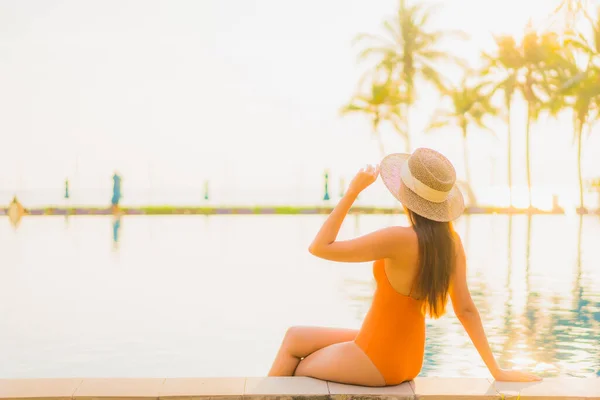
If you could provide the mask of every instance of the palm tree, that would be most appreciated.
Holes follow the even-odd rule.
[[[364,43],[368,40],[369,44],[359,55],[359,60],[365,60],[373,58],[376,60],[375,68],[370,73],[377,76],[384,75],[387,79],[403,86],[406,97],[405,109],[403,115],[401,128],[406,139],[410,138],[410,111],[415,101],[416,96],[415,81],[418,76],[433,84],[437,89],[441,89],[445,86],[444,79],[438,69],[439,62],[449,62],[462,65],[462,60],[452,54],[439,49],[439,44],[443,39],[454,36],[465,37],[461,32],[433,30],[428,26],[434,9],[425,7],[421,4],[407,5],[406,0],[400,0],[398,10],[394,18],[385,21],[383,25],[385,35],[380,36],[367,34],[358,35],[355,41]]]
[[[589,4],[589,0],[560,0],[558,6],[554,9],[553,14],[554,16],[563,14],[562,15],[567,29],[572,29],[576,24],[579,16],[582,15],[586,18],[590,19],[589,15],[587,11]]]
[[[550,88],[549,79],[557,74],[557,67],[561,60],[558,54],[561,48],[558,38],[555,34],[549,32],[539,36],[529,25],[527,33],[519,45],[511,36],[500,36],[496,38],[497,50],[492,54],[482,54],[486,64],[481,73],[485,78],[496,81],[494,91],[502,91],[504,95],[504,104],[508,129],[508,183],[512,192],[512,153],[511,108],[513,97],[516,92],[520,92],[527,104],[526,131],[526,172],[528,188],[529,207],[532,208],[530,146],[530,138],[531,128],[541,112],[548,103]]]
[[[564,62],[561,53],[563,49],[556,34],[552,32],[546,32],[542,36],[531,30],[524,37],[522,44],[523,65],[517,86],[526,102],[526,170],[529,208],[532,208],[531,157],[530,139],[532,126],[543,110],[548,110],[553,114],[558,113],[560,103],[552,103],[550,99],[553,92],[556,88],[552,83],[560,72]]]
[[[383,83],[371,83],[370,88],[370,93],[365,95],[361,94],[355,95],[349,104],[343,107],[341,111],[342,115],[350,113],[359,113],[366,114],[371,119],[372,129],[372,133],[378,141],[380,153],[382,157],[386,154],[384,145],[379,128],[381,123],[385,121],[391,123],[397,132],[403,136],[405,132],[400,129],[401,111],[401,105],[405,100],[404,95],[400,93],[398,86],[393,84],[389,80]],[[405,137],[407,145],[408,139]]]
[[[531,162],[530,136],[532,124],[537,120],[541,112],[549,103],[548,99],[552,90],[550,83],[551,78],[555,76],[562,61],[559,55],[562,48],[555,33],[550,32],[540,35],[530,30],[524,37],[522,45],[522,51],[524,64],[521,79],[518,86],[527,104],[526,129],[526,168],[529,208],[532,208]]]
[[[574,131],[577,144],[578,179],[579,187],[579,210],[585,213],[584,200],[584,193],[581,160],[582,158],[582,147],[583,133],[586,126],[591,130],[591,126],[600,119],[600,69],[592,64],[588,64],[587,68],[583,71],[578,72],[575,77],[566,82],[562,92],[567,98],[567,102],[574,112]]]
[[[430,131],[446,127],[454,127],[460,129],[463,141],[463,151],[465,174],[465,178],[469,187],[471,187],[471,179],[468,158],[468,133],[469,127],[473,125],[491,131],[486,124],[484,120],[489,116],[494,116],[498,115],[498,111],[491,103],[492,93],[484,91],[488,84],[486,83],[479,83],[475,85],[470,85],[466,76],[460,85],[456,87],[444,90],[443,94],[450,99],[450,107],[447,109],[440,109],[435,112],[432,120],[427,130]]]
[[[586,212],[584,204],[584,193],[581,163],[582,151],[583,132],[586,125],[591,132],[591,126],[600,119],[600,65],[599,61],[600,51],[600,7],[597,20],[592,22],[592,38],[591,43],[581,34],[573,34],[567,42],[568,50],[563,58],[569,63],[564,66],[567,73],[566,78],[562,77],[563,81],[558,94],[564,96],[563,100],[565,104],[573,109],[574,115],[574,137],[577,142],[577,152],[579,195],[579,212]],[[584,69],[580,68],[577,62],[577,54],[570,50],[582,52],[587,58]]]
[[[579,50],[589,57],[589,61],[597,65],[600,57],[600,7],[598,7],[595,21],[590,18],[589,19],[591,27],[591,41],[580,32],[571,32],[565,42],[566,46],[575,50]]]
[[[502,91],[504,99],[505,120],[507,127],[507,165],[508,173],[507,177],[509,189],[509,206],[513,206],[512,162],[512,149],[511,108],[518,81],[517,82],[518,74],[524,63],[515,39],[510,36],[500,36],[495,38],[496,44],[498,48],[495,54],[491,55],[484,53],[483,57],[486,61],[486,65],[480,74],[489,80],[490,76],[497,75],[497,83],[494,91]]]

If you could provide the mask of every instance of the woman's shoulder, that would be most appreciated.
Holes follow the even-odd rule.
[[[402,243],[409,244],[417,243],[418,239],[415,231],[411,227],[397,226],[390,226],[385,229],[390,238],[394,240],[394,242],[398,244]]]
[[[464,249],[461,237],[460,236],[455,230],[453,233],[455,248],[455,254],[460,257],[460,256],[464,257]]]
[[[390,233],[388,234],[395,236],[399,238],[405,237],[406,238],[416,237],[416,233],[412,227],[398,226],[390,226],[386,228],[383,228]]]
[[[454,231],[452,231],[453,236],[455,244],[459,247],[462,248],[462,240],[458,232]]]
[[[386,228],[388,231],[393,243],[393,256],[389,257],[390,259],[394,260],[392,264],[397,266],[398,265],[404,266],[413,263],[418,257],[418,238],[416,233],[412,227],[396,226]]]

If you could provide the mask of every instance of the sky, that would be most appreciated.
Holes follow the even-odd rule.
[[[382,21],[394,12],[398,1],[329,0],[325,1],[239,0],[167,1],[147,0],[91,1],[75,0],[0,0],[0,193],[0,202],[7,202],[14,192],[31,204],[54,202],[62,198],[65,178],[70,180],[72,196],[82,203],[110,200],[113,171],[118,170],[123,177],[124,202],[200,202],[204,180],[209,180],[212,201],[224,203],[298,203],[318,201],[322,195],[323,171],[329,169],[332,191],[339,192],[340,178],[349,181],[356,170],[381,158],[371,134],[369,120],[362,116],[341,117],[338,110],[350,99],[366,66],[356,62],[358,50],[352,39],[360,32],[380,33]],[[491,34],[506,33],[520,35],[529,18],[543,25],[557,0],[446,0],[437,13],[431,27],[466,30],[471,39],[465,43],[448,43],[445,47],[472,61],[493,42]],[[558,194],[566,205],[576,197],[576,165],[570,117],[564,114],[559,120],[544,118],[532,130],[532,175],[539,205],[547,205],[551,194]],[[493,124],[495,135],[474,129],[469,135],[469,159],[475,191],[482,201],[501,203],[506,199],[506,128],[500,123]],[[455,164],[459,178],[465,177],[460,133],[450,128],[434,134],[421,134],[433,111],[440,106],[439,99],[427,85],[419,85],[420,97],[412,116],[412,143],[441,150]],[[514,183],[522,201],[525,188],[524,159],[524,107],[517,102],[514,118]],[[600,176],[600,139],[594,134],[585,143],[584,176]],[[387,153],[404,151],[403,141],[387,127],[382,133]],[[381,183],[362,199],[375,202],[384,195]]]

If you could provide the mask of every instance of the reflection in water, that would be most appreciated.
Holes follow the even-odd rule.
[[[514,318],[512,311],[513,291],[511,282],[512,276],[513,263],[512,250],[512,237],[513,215],[508,215],[507,238],[507,252],[506,256],[507,260],[507,270],[506,283],[504,289],[506,292],[506,298],[504,305],[503,327],[501,331],[502,336],[505,338],[499,360],[500,365],[508,365],[509,355],[509,349],[513,348],[517,335],[515,335]]]
[[[23,216],[15,213],[10,213],[9,211],[8,218],[9,216],[9,221],[12,226],[15,230],[18,229],[19,226]]]
[[[557,356],[562,360],[573,358],[581,359],[580,363],[586,363],[590,368],[594,368],[593,363],[584,361],[588,349],[595,349],[596,355],[596,360],[600,360],[600,300],[597,293],[586,292],[583,282],[582,264],[582,244],[583,216],[580,216],[579,221],[577,245],[576,270],[572,294],[573,298],[571,308],[567,313],[553,313],[553,320],[554,344],[557,349]],[[581,371],[570,371],[570,375],[581,375]],[[596,371],[600,370],[600,366],[595,364]],[[556,343],[557,339],[561,341]],[[595,300],[592,296],[596,296]]]
[[[362,321],[366,315],[370,307],[376,286],[375,279],[371,276],[368,280],[344,279],[344,285],[352,302],[352,306],[354,310],[354,315],[357,320]]]
[[[23,216],[25,215],[25,209],[17,199],[15,196],[9,205],[7,212],[8,217],[10,222],[14,229],[17,229],[19,226]]]
[[[565,302],[558,295],[553,295],[551,299],[551,309],[545,313],[540,313],[540,293],[536,292],[529,288],[531,277],[527,273],[528,291],[526,310],[528,342],[527,346],[532,353],[531,357],[539,363],[543,363],[540,369],[550,374],[555,373],[561,368],[567,375],[580,376],[585,376],[599,367],[600,353],[600,302],[598,298],[598,293],[586,293],[582,281],[582,241],[583,217],[579,218],[577,237],[574,287],[572,293],[571,307],[565,307]]]
[[[122,218],[120,213],[116,213],[113,217],[112,227],[113,239],[113,247],[114,249],[118,249],[119,243],[119,231],[121,227],[121,220]]]
[[[534,290],[532,290],[531,281],[531,248],[532,226],[532,215],[527,215],[527,223],[525,255],[525,288],[527,295],[526,294],[525,313],[525,331],[527,346],[527,348],[533,350],[538,349],[539,344],[537,341],[536,332],[538,316],[539,311],[537,306],[538,302],[538,293]],[[529,359],[526,359],[516,365],[531,367]],[[528,355],[524,355],[524,357],[528,357]]]
[[[355,279],[356,278],[349,279],[351,278],[344,279],[344,288],[346,288],[348,295],[352,301],[351,305],[357,320],[363,320],[371,305],[376,285],[374,278],[371,274],[367,280]],[[360,224],[360,214],[354,214],[354,226],[353,234],[355,238],[362,235]]]

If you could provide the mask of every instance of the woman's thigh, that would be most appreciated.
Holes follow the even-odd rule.
[[[377,368],[363,351],[352,341],[351,341],[331,345],[323,348],[313,353],[301,361],[295,371],[295,376],[307,376],[319,379],[349,384],[368,386],[386,386],[385,380]]]
[[[306,357],[315,352],[323,348],[336,343],[352,341],[356,338],[358,331],[349,329],[318,327],[300,326],[296,326],[288,329],[284,339],[283,345],[287,347],[287,352],[292,355],[298,358]]]

